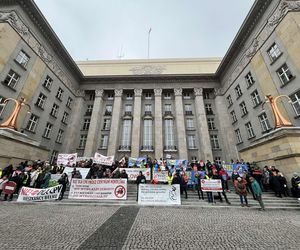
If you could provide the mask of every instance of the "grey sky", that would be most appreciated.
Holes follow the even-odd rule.
[[[184,58],[223,57],[255,0],[134,0],[35,0],[42,12],[71,55],[75,60],[98,60],[117,59],[122,46],[124,55],[123,59],[142,59],[147,58],[147,45],[149,28],[152,28],[150,44],[150,58]]]

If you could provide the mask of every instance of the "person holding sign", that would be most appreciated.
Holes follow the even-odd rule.
[[[137,196],[136,201],[138,201],[139,183],[140,184],[146,184],[146,178],[143,174],[142,171],[139,171],[139,174],[136,179],[137,189]]]

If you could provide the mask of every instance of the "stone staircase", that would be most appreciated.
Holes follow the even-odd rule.
[[[181,207],[210,208],[212,207],[225,208],[242,208],[240,205],[240,201],[239,197],[231,186],[231,192],[226,193],[227,197],[231,204],[232,205],[227,204],[222,196],[224,202],[219,202],[216,195],[215,203],[213,204],[208,203],[206,194],[204,191],[204,200],[199,199],[197,192],[198,191],[188,190],[188,198],[187,200],[183,194],[181,197]],[[65,192],[63,201],[54,201],[58,204],[65,205],[88,205],[95,206],[99,205],[110,206],[138,206],[136,199],[137,186],[134,184],[128,184],[127,200],[76,200],[68,199],[68,191]],[[265,205],[266,209],[275,209],[296,210],[300,210],[300,204],[298,199],[290,197],[276,198],[273,192],[263,192],[263,201]],[[250,206],[250,208],[258,209],[260,207],[257,201],[253,199],[252,194],[248,194],[247,198]]]

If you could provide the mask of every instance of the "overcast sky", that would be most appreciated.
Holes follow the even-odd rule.
[[[148,33],[151,26],[150,41],[150,58],[186,58],[219,57],[224,56],[251,7],[255,0],[135,0],[35,0],[44,15],[75,61],[76,60],[107,60],[120,58],[125,59],[147,59]]]

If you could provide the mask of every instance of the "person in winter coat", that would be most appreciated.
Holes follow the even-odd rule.
[[[257,181],[260,186],[261,190],[263,190],[263,181],[262,183],[263,175],[263,171],[257,166],[252,173],[252,177]]]
[[[136,179],[137,189],[137,196],[136,201],[138,201],[138,197],[139,187],[140,184],[146,184],[146,178],[143,174],[141,170],[139,173],[139,174]]]
[[[64,196],[64,192],[66,191],[67,186],[69,182],[68,177],[66,173],[63,173],[59,180],[58,179],[58,183],[62,185],[62,188],[61,193],[59,199],[60,200],[62,200]]]
[[[217,179],[221,180],[222,186],[222,193],[227,204],[231,204],[228,199],[225,192],[225,186],[223,178],[220,176],[221,175],[217,173],[219,172],[215,172],[215,174],[213,174],[212,179],[219,180]],[[223,202],[222,195],[221,197],[221,192],[218,192],[218,195],[220,202]]]
[[[261,207],[261,210],[265,210],[265,208],[264,204],[262,200],[262,191],[259,184],[258,183],[253,177],[251,177],[249,178],[252,188],[252,189],[257,201],[258,201]]]
[[[292,194],[294,197],[299,198],[300,198],[300,177],[297,172],[293,173],[293,177],[292,177],[291,181],[292,189],[291,187]]]
[[[3,190],[3,188],[5,183],[8,182],[8,178],[6,175],[4,176],[0,179],[0,198]]]
[[[41,188],[47,188],[49,186],[49,182],[51,178],[51,174],[49,170],[50,169],[46,169],[45,174],[43,180],[43,185],[42,183]]]
[[[222,184],[223,182],[225,189],[228,191],[226,192],[230,192],[230,191],[228,187],[228,184],[229,176],[225,169],[223,168],[221,168],[219,172],[219,176],[220,175],[222,179]]]
[[[289,194],[288,190],[287,181],[284,175],[280,172],[279,171],[278,176],[280,184],[281,193],[286,197],[290,195]]]
[[[181,195],[182,195],[184,191],[185,195],[185,199],[187,199],[188,198],[187,193],[187,187],[189,179],[189,178],[185,172],[184,171],[181,178],[180,189]]]
[[[266,165],[263,170],[263,180],[262,178],[263,186],[265,191],[268,191],[270,182],[270,171],[269,173],[268,168]]]
[[[244,200],[246,205],[248,208],[249,206],[247,198],[247,190],[246,185],[247,181],[240,177],[238,177],[237,180],[236,186],[235,186],[237,194],[240,196],[241,206],[244,207]]]
[[[272,186],[275,193],[275,197],[276,196],[280,198],[282,198],[281,187],[280,180],[280,176],[279,176],[277,171],[274,171],[273,174],[273,176],[271,180]]]

